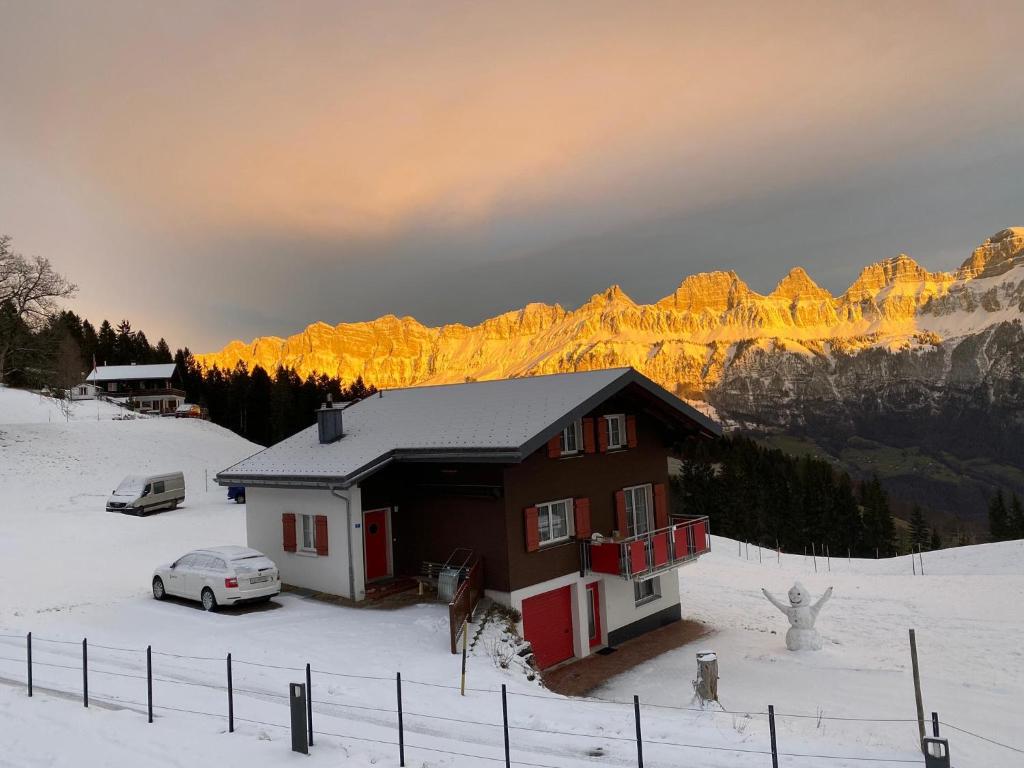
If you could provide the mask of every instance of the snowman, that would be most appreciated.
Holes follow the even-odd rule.
[[[831,596],[833,588],[829,587],[817,602],[811,605],[809,593],[801,583],[797,582],[788,592],[789,606],[773,597],[767,590],[761,589],[765,597],[787,617],[791,625],[786,636],[786,644],[789,651],[812,650],[820,650],[822,646],[822,638],[814,627],[818,613]]]

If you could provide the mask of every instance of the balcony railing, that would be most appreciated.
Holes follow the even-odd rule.
[[[707,517],[689,517],[675,516],[670,526],[634,536],[618,541],[587,541],[586,553],[590,571],[620,576],[626,579],[641,579],[673,568],[696,559],[710,549],[709,523]]]

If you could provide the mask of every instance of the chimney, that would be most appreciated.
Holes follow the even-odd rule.
[[[317,419],[319,439],[320,444],[327,444],[335,442],[343,437],[343,424],[342,409],[334,407],[332,395],[328,394],[327,399],[317,413]]]

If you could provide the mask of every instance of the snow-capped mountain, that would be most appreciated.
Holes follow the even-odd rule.
[[[738,415],[802,395],[826,396],[839,389],[857,389],[860,369],[872,384],[908,377],[937,385],[984,378],[1001,361],[989,346],[1020,335],[1019,326],[998,330],[1003,322],[1019,323],[1024,315],[1024,228],[1009,228],[987,239],[956,272],[929,272],[904,254],[865,267],[855,282],[838,298],[816,284],[800,266],[792,269],[767,296],[752,291],[735,272],[708,272],[687,277],[671,294],[652,305],[637,304],[615,284],[573,311],[557,305],[531,304],[471,326],[456,324],[428,328],[411,317],[385,316],[369,322],[311,325],[291,338],[263,337],[248,343],[234,341],[218,352],[197,356],[202,365],[232,368],[238,361],[272,370],[281,365],[295,368],[303,376],[316,370],[351,381],[358,377],[381,388],[581,370],[630,365],[681,396],[708,401]],[[886,350],[884,370],[852,364],[861,355]],[[970,364],[955,352],[970,338]]]

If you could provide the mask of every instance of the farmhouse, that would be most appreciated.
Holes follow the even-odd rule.
[[[136,407],[141,410],[162,413],[172,413],[185,401],[185,391],[177,387],[178,375],[175,363],[138,365],[96,366],[83,384],[74,387],[72,396],[75,400],[91,397],[101,397]]]
[[[440,577],[442,596],[446,584],[437,564],[454,563],[458,588],[452,600],[453,643],[467,605],[480,592],[521,612],[523,636],[532,643],[538,664],[548,666],[619,642],[681,618],[676,569],[707,551],[707,519],[685,517],[670,499],[668,457],[689,455],[697,442],[721,435],[718,425],[634,370],[629,368],[383,391],[344,408],[327,405],[318,411],[318,424],[219,473],[219,484],[247,486],[247,543],[274,558],[286,583],[359,601],[411,577]]]

